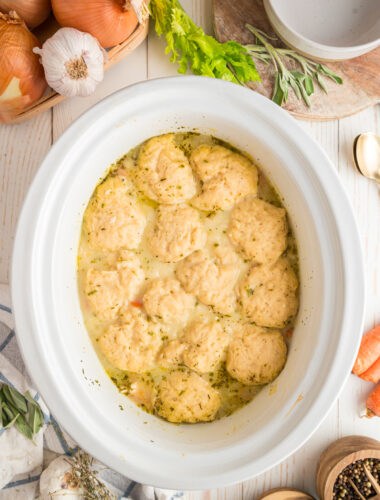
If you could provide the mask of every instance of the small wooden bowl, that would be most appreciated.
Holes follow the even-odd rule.
[[[323,452],[318,463],[316,475],[316,484],[319,497],[323,500],[332,500],[333,496],[333,489],[337,478],[342,471],[350,464],[360,460],[371,458],[380,459],[380,442],[374,439],[362,436],[348,436],[336,441]]]
[[[107,51],[107,60],[104,66],[105,71],[110,68],[138,47],[144,40],[148,34],[149,18],[143,23],[138,25],[132,34],[123,42],[113,47]],[[52,89],[48,89],[40,99],[24,109],[5,123],[12,124],[19,123],[30,119],[54,106],[66,98],[66,97],[59,94]],[[52,14],[42,25],[36,28],[33,32],[41,42],[53,35],[60,27]]]
[[[265,492],[258,498],[255,500],[310,500],[314,500],[314,498],[308,494],[302,491],[291,488],[275,488]]]

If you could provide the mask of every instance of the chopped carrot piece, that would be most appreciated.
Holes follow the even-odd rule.
[[[366,404],[367,408],[367,416],[371,417],[375,415],[379,417],[380,417],[380,384],[378,384],[374,390],[370,395],[367,400]]]
[[[360,376],[363,380],[370,381],[376,384],[380,381],[380,358],[378,358],[376,362],[368,369],[363,373]]]
[[[292,328],[291,328],[285,332],[285,337],[286,339],[290,339],[292,337],[294,330],[293,326]]]
[[[136,301],[131,301],[131,305],[135,307],[142,308],[143,306],[144,305],[140,302]]]
[[[367,333],[363,336],[359,352],[352,371],[355,375],[360,375],[370,368],[378,359],[380,356],[380,325],[379,325]]]

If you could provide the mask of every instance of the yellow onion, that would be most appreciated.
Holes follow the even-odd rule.
[[[130,0],[53,0],[52,4],[54,15],[61,26],[75,28],[81,31],[89,33],[95,37],[103,47],[110,47],[118,44],[124,41],[134,30],[138,24],[138,20],[135,12],[131,5]]]
[[[16,11],[19,16],[24,20],[28,27],[32,29],[40,24],[47,19],[51,9],[51,4],[50,0],[0,0],[0,12],[7,13],[10,11]]]
[[[28,29],[23,21],[13,11],[8,15],[0,13],[0,121],[6,121],[12,118],[23,109],[39,99],[43,94],[47,86],[42,65],[40,64],[38,55],[33,53],[33,47],[41,46],[38,40]]]

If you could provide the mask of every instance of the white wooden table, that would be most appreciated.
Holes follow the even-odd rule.
[[[164,42],[157,39],[152,29],[149,38],[131,55],[107,72],[105,79],[94,94],[87,98],[75,98],[66,100],[54,108],[23,124],[11,126],[0,124],[0,282],[8,282],[12,246],[17,220],[26,192],[41,162],[53,143],[79,115],[99,100],[118,89],[143,80],[176,74],[176,69],[164,54]],[[301,122],[302,126],[315,138],[326,151],[339,173],[342,182],[352,202],[358,220],[365,255],[368,297],[366,311],[365,328],[369,329],[380,322],[380,188],[374,183],[366,180],[355,171],[351,157],[351,147],[354,137],[360,132],[371,131],[379,134],[380,114],[378,106],[351,117],[331,122]],[[191,492],[185,495],[189,499],[227,498],[231,499],[254,498],[269,488],[284,486],[294,486],[315,494],[314,478],[317,459],[324,448],[335,439],[350,434],[361,434],[380,439],[380,419],[367,420],[359,417],[360,409],[364,408],[365,400],[371,389],[371,385],[351,376],[339,400],[333,407],[323,423],[310,440],[297,452],[280,465],[252,480],[227,488],[205,492]],[[211,0],[182,0],[183,5],[196,22],[201,23],[208,32],[212,33],[211,10]]]

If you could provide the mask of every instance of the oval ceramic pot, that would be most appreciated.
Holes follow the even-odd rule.
[[[261,473],[284,459],[302,445],[319,425],[340,392],[353,364],[361,335],[364,304],[364,272],[358,232],[352,210],[334,168],[323,151],[287,113],[267,99],[238,85],[208,78],[190,76],[154,80],[123,89],[100,102],[74,122],[55,144],[44,161],[28,193],[19,222],[15,241],[12,270],[12,296],[18,339],[27,367],[47,405],[66,430],[83,448],[115,470],[140,482],[173,489],[202,489],[219,487],[241,481]],[[265,387],[251,403],[231,416],[212,423],[176,426],[145,413],[117,391],[98,360],[84,326],[77,291],[77,251],[83,212],[96,184],[109,165],[130,149],[151,136],[177,130],[193,130],[214,135],[249,153],[261,166],[283,196],[299,246],[301,285],[300,309],[285,368],[274,384]]]

